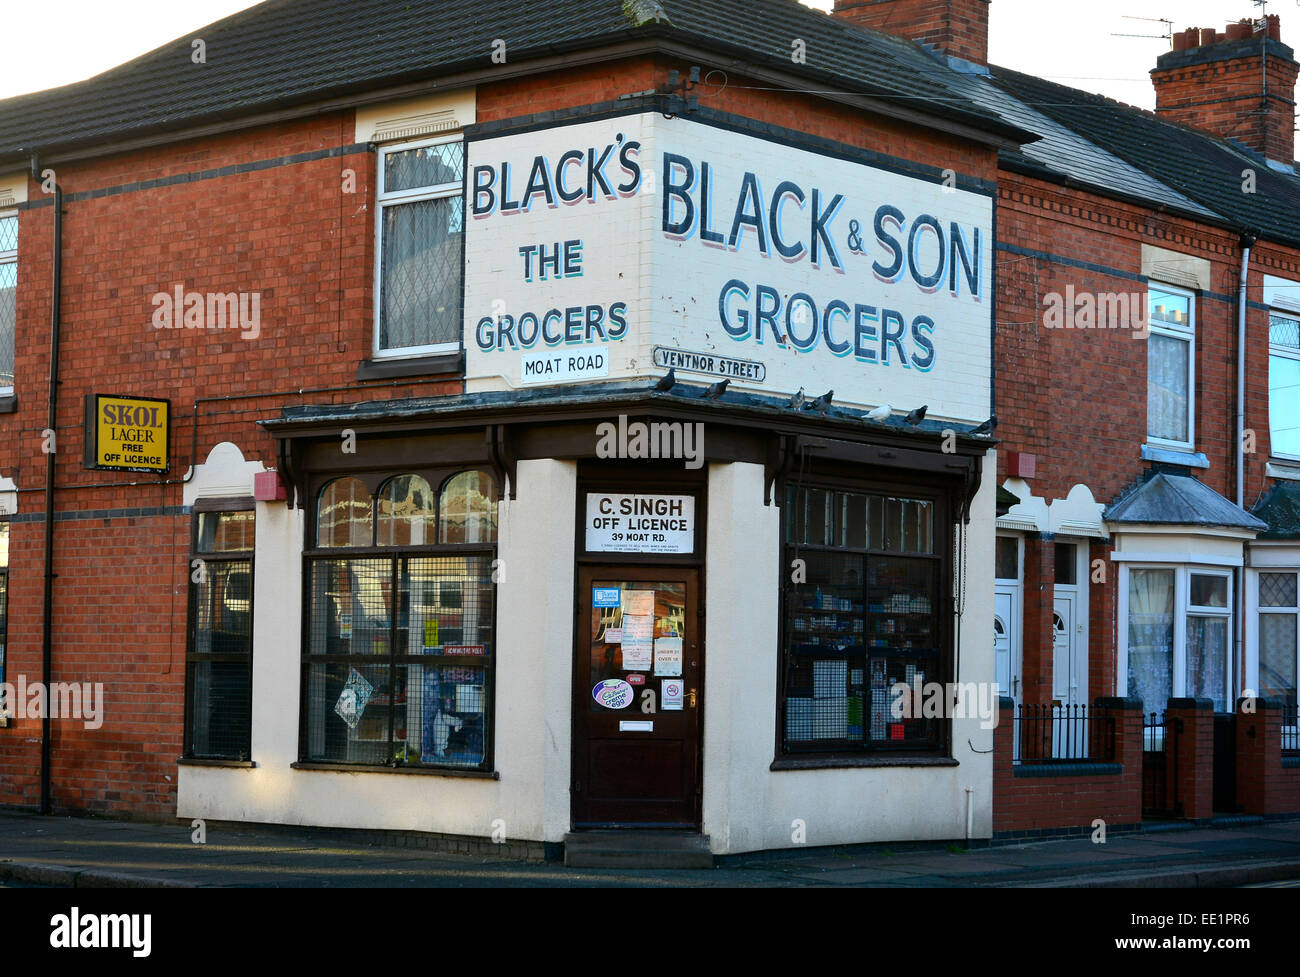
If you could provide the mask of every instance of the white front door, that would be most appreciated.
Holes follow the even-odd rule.
[[[1015,623],[1015,591],[999,588],[995,593],[994,637],[995,665],[995,676],[998,687],[998,694],[1012,697],[1018,704],[1020,700],[1018,641],[1019,635]]]
[[[1053,708],[1055,719],[1053,730],[1053,750],[1055,756],[1065,758],[1087,757],[1088,744],[1086,710],[1077,707],[1085,706],[1087,696],[1086,673],[1086,648],[1082,647],[1081,632],[1077,618],[1076,594],[1057,592],[1054,601],[1053,628]]]

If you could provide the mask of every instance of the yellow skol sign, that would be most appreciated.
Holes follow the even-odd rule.
[[[105,469],[166,472],[168,468],[169,401],[96,394],[94,398],[93,420],[95,434],[93,467]]]

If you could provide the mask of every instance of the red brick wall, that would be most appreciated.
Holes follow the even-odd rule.
[[[1239,700],[1237,705],[1236,750],[1237,804],[1244,814],[1272,814],[1300,812],[1300,766],[1284,766],[1281,748],[1281,726],[1283,716],[1279,701],[1259,698],[1252,700]]]
[[[1071,775],[1067,772],[1045,777],[1017,776],[1013,757],[1013,714],[1009,698],[1003,698],[999,725],[995,730],[993,827],[995,834],[1010,832],[1090,831],[1095,818],[1105,821],[1108,828],[1131,825],[1141,822],[1142,757],[1141,752],[1141,714],[1134,703],[1102,699],[1094,708],[1093,716],[1113,716],[1115,720],[1115,762],[1121,766],[1121,773]],[[1054,768],[1065,770],[1068,765],[1060,764]]]

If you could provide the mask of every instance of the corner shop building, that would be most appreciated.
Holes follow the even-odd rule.
[[[973,567],[991,560],[994,518],[986,439],[965,434],[991,414],[992,194],[997,148],[1026,135],[923,85],[936,64],[921,50],[789,3],[770,3],[742,31],[720,3],[674,12],[681,28],[624,10],[555,10],[552,24],[511,35],[512,4],[487,4],[482,25],[453,25],[442,6],[397,11],[340,3],[334,18],[259,7],[204,32],[211,58],[196,74],[188,38],[91,82],[6,103],[0,201],[16,308],[9,440],[0,450],[11,519],[6,676],[105,684],[103,728],[17,718],[1,731],[0,803],[35,806],[45,775],[52,809],[407,830],[552,843],[584,825],[673,825],[707,834],[713,851],[990,833],[990,734],[977,720],[896,719],[887,713],[890,683],[991,679],[990,599]],[[168,471],[123,472],[97,449],[96,409],[103,397],[170,402]],[[325,45],[374,17],[416,17],[442,53],[413,50],[388,20],[388,56],[359,69],[324,51],[283,68],[257,55],[286,42]],[[155,298],[180,293],[259,296],[260,329],[159,328]],[[52,626],[42,627],[45,528],[53,526]],[[48,403],[50,322],[62,314],[56,404]],[[833,76],[850,90],[837,105],[800,92]],[[126,123],[102,123],[103,107],[140,92]],[[61,448],[51,459],[38,449],[50,409]],[[734,87],[685,80],[722,62]],[[56,170],[62,226],[38,175]],[[788,59],[789,36],[810,40],[807,67]],[[509,65],[483,55],[501,35],[511,36]],[[627,503],[631,519],[673,519],[673,525],[611,525]],[[203,101],[233,91],[240,111]],[[124,239],[147,242],[121,261]],[[872,99],[882,84],[905,99]],[[671,365],[678,384],[654,389]]]

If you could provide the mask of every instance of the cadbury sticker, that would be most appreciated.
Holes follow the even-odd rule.
[[[626,682],[620,679],[604,679],[593,688],[593,697],[597,703],[606,708],[613,709],[623,709],[632,703],[634,696],[633,688]]]

